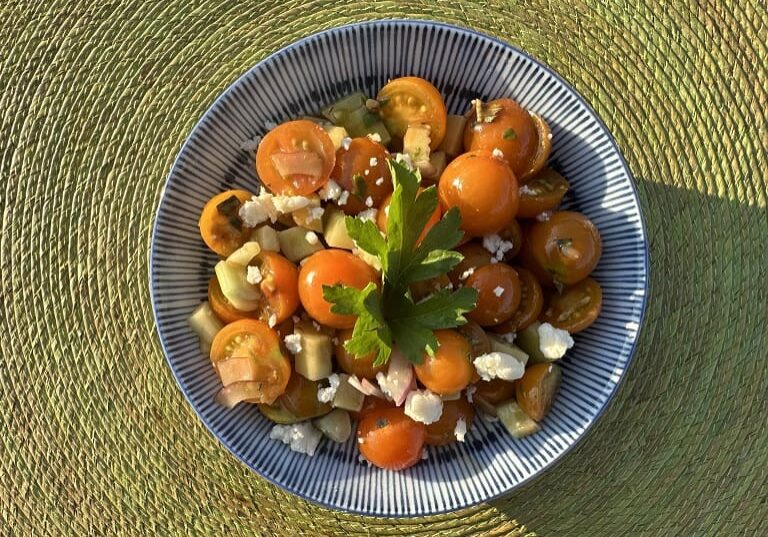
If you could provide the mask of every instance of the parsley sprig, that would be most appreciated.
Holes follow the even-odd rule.
[[[382,268],[382,289],[371,283],[362,290],[342,285],[323,286],[324,298],[332,304],[331,311],[342,315],[358,315],[351,338],[344,344],[347,351],[357,356],[376,353],[375,365],[380,365],[387,361],[395,344],[411,362],[420,363],[424,352],[432,354],[437,350],[438,343],[433,330],[451,328],[467,323],[464,315],[475,307],[478,292],[470,288],[461,288],[455,291],[444,289],[418,302],[413,301],[409,288],[412,283],[432,279],[447,273],[461,261],[463,256],[452,249],[459,243],[463,235],[460,229],[461,218],[457,208],[452,208],[426,234],[422,241],[418,240],[430,217],[438,206],[437,190],[432,186],[419,192],[420,176],[401,163],[389,160],[394,189],[389,210],[386,237],[382,236],[374,221],[348,217],[345,222],[349,234],[359,248],[378,258]]]

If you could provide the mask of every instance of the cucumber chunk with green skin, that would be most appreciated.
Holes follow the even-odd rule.
[[[251,240],[258,243],[263,251],[269,251],[280,252],[280,245],[277,232],[275,229],[268,225],[263,225],[253,230],[251,236]]]
[[[541,323],[537,321],[518,333],[515,341],[520,348],[526,353],[528,354],[530,363],[536,363],[551,362],[555,360],[548,359],[544,356],[540,348],[540,340],[538,332],[538,329]]]
[[[217,263],[215,267],[215,271],[222,293],[235,308],[241,311],[252,311],[258,307],[261,294],[257,287],[250,284],[246,278],[246,267],[242,265],[230,263],[228,261],[222,260]]]
[[[364,403],[365,395],[349,383],[350,376],[346,374],[340,374],[340,383],[338,387],[334,398],[332,402],[332,406],[350,411],[356,412],[360,411]]]
[[[321,110],[322,115],[334,124],[341,124],[351,112],[360,108],[365,108],[367,97],[361,92],[355,92],[344,97],[332,104],[326,107]]]
[[[494,352],[498,352],[513,356],[518,361],[525,365],[526,365],[530,356],[519,347],[513,344],[511,344],[492,334],[487,334],[491,345],[491,350]]]
[[[354,242],[349,235],[346,226],[345,218],[346,216],[342,211],[332,206],[327,206],[324,215],[324,223],[323,234],[326,242],[330,247],[351,250],[355,248]]]
[[[216,317],[206,300],[197,307],[188,319],[189,324],[199,337],[201,345],[201,348],[204,352],[206,348],[210,351],[210,345],[218,331],[223,327],[223,323]]]
[[[322,110],[322,114],[335,125],[342,127],[347,131],[349,137],[359,137],[377,134],[382,144],[386,146],[391,142],[391,136],[378,115],[366,107],[367,96],[360,92],[355,92],[343,98]]]
[[[309,380],[316,381],[327,378],[332,372],[332,344],[330,336],[322,333],[304,329],[300,327],[296,327],[294,333],[301,335],[301,350],[295,354],[295,371]]]
[[[324,435],[333,441],[339,443],[345,442],[351,436],[351,421],[348,411],[337,408],[324,416],[313,421],[313,423]]]
[[[310,242],[307,238],[308,233],[314,233],[302,227],[292,227],[277,233],[280,245],[280,249],[286,258],[295,263],[322,249],[323,246],[318,239],[314,242]]]
[[[501,404],[496,407],[497,415],[504,426],[513,438],[520,439],[540,431],[540,427],[536,422],[526,415],[520,407],[515,401],[511,400]]]

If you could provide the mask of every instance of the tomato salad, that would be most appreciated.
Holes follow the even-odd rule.
[[[223,385],[215,398],[221,405],[255,404],[274,425],[270,437],[312,456],[323,436],[342,443],[355,433],[362,460],[381,468],[401,470],[422,460],[425,446],[463,442],[476,417],[500,421],[515,439],[537,432],[558,391],[562,372],[557,362],[574,343],[571,335],[590,326],[601,312],[601,286],[590,276],[601,255],[601,238],[594,224],[581,213],[557,209],[569,187],[568,180],[547,165],[552,137],[545,121],[508,98],[470,102],[466,115],[448,115],[441,93],[428,81],[413,76],[391,80],[374,99],[356,92],[323,109],[318,117],[303,117],[276,126],[254,144],[260,193],[232,190],[215,195],[205,206],[198,221],[203,242],[221,258],[209,282],[208,297],[189,318]]]

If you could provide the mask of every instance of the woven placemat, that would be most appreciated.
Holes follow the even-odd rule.
[[[323,2],[319,1],[251,2],[214,0],[6,1],[0,7],[0,200],[2,223],[0,237],[0,533],[4,535],[515,535],[676,536],[768,534],[768,248],[768,112],[768,17],[765,1],[668,2],[522,1]],[[389,16],[437,19],[477,28],[524,48],[556,69],[590,101],[615,136],[637,180],[648,225],[652,264],[651,302],[636,358],[614,403],[584,441],[547,475],[492,504],[424,520],[369,519],[329,511],[290,496],[251,473],[213,439],[189,408],[167,368],[154,330],[147,279],[151,224],[164,180],[186,135],[214,99],[245,70],[272,51],[312,32],[349,22]]]

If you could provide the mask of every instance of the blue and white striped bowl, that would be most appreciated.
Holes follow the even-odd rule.
[[[632,356],[645,309],[648,263],[645,234],[638,199],[629,171],[610,134],[591,108],[566,82],[545,65],[505,43],[463,28],[421,21],[379,21],[338,28],[305,38],[258,63],[220,96],[189,135],[169,175],[156,217],[151,252],[150,279],[158,332],[170,366],[183,393],[210,431],[236,456],[264,478],[293,493],[332,508],[379,516],[429,515],[466,507],[505,493],[546,470],[569,450],[598,418],[616,390]],[[404,472],[383,471],[360,463],[354,437],[343,446],[324,440],[314,458],[295,453],[269,437],[270,423],[250,404],[229,411],[212,402],[220,383],[185,319],[204,298],[216,258],[206,250],[198,234],[197,220],[204,203],[218,191],[236,187],[256,192],[259,184],[251,154],[240,147],[243,141],[266,132],[269,125],[307,114],[355,89],[372,95],[392,77],[415,74],[432,81],[443,94],[450,113],[464,113],[470,99],[510,96],[548,121],[553,133],[552,164],[572,183],[567,205],[586,214],[599,227],[605,250],[594,276],[603,286],[604,307],[596,324],[576,336],[576,346],[562,362],[564,373],[561,391],[539,434],[513,441],[499,424],[477,420],[465,443],[428,450],[428,459]]]

